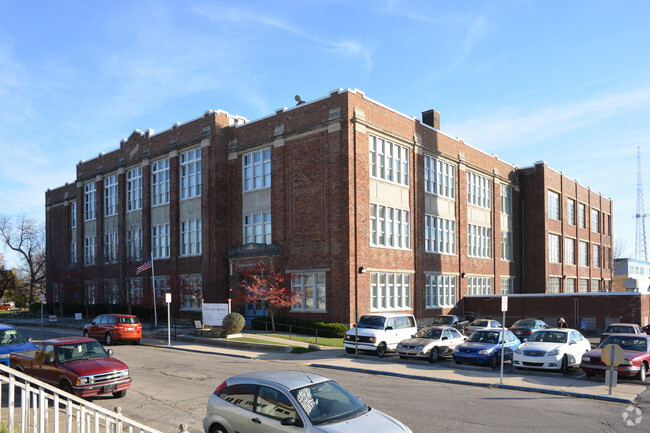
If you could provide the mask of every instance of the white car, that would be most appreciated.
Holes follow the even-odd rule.
[[[209,398],[203,425],[205,433],[263,433],[278,432],[313,433],[355,433],[359,432],[392,433],[413,433],[410,429],[394,418],[380,411],[367,406],[350,392],[337,383],[322,376],[300,371],[256,371],[232,376],[221,384]]]
[[[570,366],[579,366],[583,354],[591,349],[591,343],[578,331],[573,329],[563,328],[554,328],[552,329],[543,329],[535,331],[528,340],[517,348],[514,353],[513,363],[516,368],[527,368],[560,370],[565,374]]]
[[[426,358],[432,363],[437,361],[440,356],[451,355],[455,347],[467,340],[467,337],[463,336],[454,327],[436,326],[430,326],[421,329],[410,338],[402,341],[397,345],[396,352],[402,359],[409,358]]]
[[[346,333],[343,344],[347,353],[354,354],[356,349],[360,350],[373,351],[380,357],[384,356],[387,350],[395,350],[398,343],[403,340],[411,336],[417,332],[417,326],[415,317],[411,314],[405,313],[373,313],[363,315],[359,318],[358,323]]]
[[[486,328],[491,329],[501,329],[502,325],[498,321],[490,319],[477,319],[470,323],[464,330],[465,335],[469,335],[477,330]]]

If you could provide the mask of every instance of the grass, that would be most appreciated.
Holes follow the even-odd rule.
[[[297,341],[315,344],[332,347],[336,347],[343,348],[343,338],[327,338],[319,337],[316,344],[316,338],[312,336],[307,336],[292,334],[291,337],[287,334],[279,333],[267,333],[265,334],[259,334],[277,338],[281,338],[286,339],[292,341]]]

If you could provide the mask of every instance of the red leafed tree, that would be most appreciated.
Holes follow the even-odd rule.
[[[244,302],[252,303],[261,302],[265,307],[271,320],[273,332],[275,331],[274,316],[280,309],[289,307],[301,301],[301,294],[292,290],[290,285],[291,277],[277,270],[277,268],[269,263],[265,262],[259,262],[250,268],[240,271],[244,278],[240,285],[243,290],[241,298]]]

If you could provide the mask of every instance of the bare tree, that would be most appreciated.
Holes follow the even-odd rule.
[[[12,217],[2,214],[0,217],[0,235],[7,246],[21,257],[22,269],[27,276],[29,288],[29,306],[33,303],[35,291],[40,288],[45,276],[45,256],[44,245],[45,233],[43,224],[37,221],[30,219],[23,215]]]
[[[3,262],[3,258],[0,253],[0,298],[3,298],[5,294],[11,292],[11,290],[15,288],[17,283],[16,276],[14,270],[10,269],[5,269]]]

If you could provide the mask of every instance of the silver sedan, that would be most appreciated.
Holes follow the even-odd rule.
[[[459,331],[452,327],[438,326],[430,326],[421,329],[409,339],[405,339],[399,343],[396,349],[397,354],[403,359],[408,358],[425,358],[432,362],[436,362],[440,356],[451,355],[455,347],[467,340],[467,337],[461,335]]]

